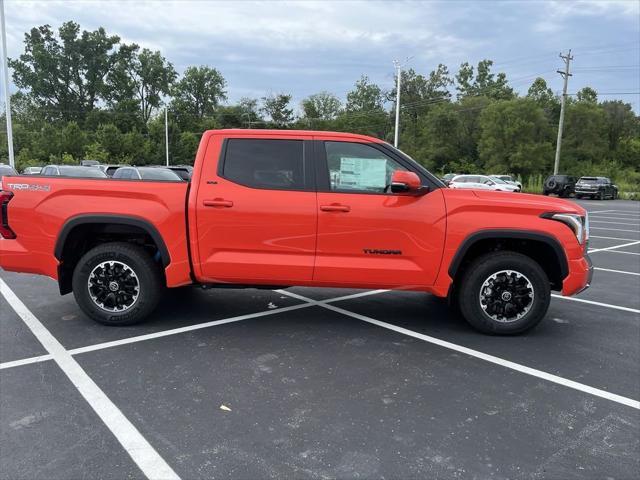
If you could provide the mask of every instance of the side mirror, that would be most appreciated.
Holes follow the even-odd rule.
[[[419,176],[415,172],[398,170],[393,173],[391,180],[391,193],[398,193],[417,194],[423,190]]]

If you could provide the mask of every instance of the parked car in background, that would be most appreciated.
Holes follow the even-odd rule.
[[[82,160],[80,164],[82,166],[95,166],[100,165],[100,162],[96,160],[90,160],[86,159],[88,160]]]
[[[9,165],[2,163],[0,165],[0,178],[3,176],[10,176],[18,175],[17,171],[12,167]]]
[[[179,175],[167,168],[161,167],[133,167],[127,166],[118,168],[111,178],[118,179],[148,180],[161,181],[183,181]]]
[[[59,176],[85,178],[107,178],[106,174],[96,168],[89,168],[81,166],[65,165],[49,165],[42,168],[40,175],[45,176]]]
[[[32,167],[28,167],[24,168],[22,174],[25,175],[37,175],[41,173],[43,167],[33,166]]]
[[[579,199],[584,197],[588,197],[603,200],[607,198],[612,199],[616,199],[618,196],[618,187],[612,183],[610,179],[606,177],[581,177],[575,185],[575,197]]]
[[[488,175],[493,179],[498,179],[510,184],[514,185],[518,187],[517,191],[521,191],[522,189],[522,183],[516,180],[510,175]]]
[[[458,176],[460,174],[452,173],[447,173],[449,174],[445,174],[441,179],[441,180],[444,184],[448,186],[451,181],[454,177]]]
[[[190,181],[193,171],[193,167],[189,165],[172,165],[162,168],[167,168],[174,172],[184,180],[186,181]]]
[[[513,192],[520,191],[516,185],[509,184],[499,179],[492,178],[485,175],[458,175],[452,179],[449,185],[450,188],[465,189],[477,189],[498,191]]]
[[[95,165],[94,168],[96,168],[100,170],[105,173],[108,177],[112,177],[117,170],[122,167],[126,166],[127,165],[105,164],[101,164],[99,165]]]
[[[543,188],[543,194],[546,195],[554,194],[560,197],[568,197],[575,193],[576,177],[565,175],[553,175],[546,178]]]

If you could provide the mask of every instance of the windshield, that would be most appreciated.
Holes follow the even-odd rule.
[[[0,176],[7,175],[7,176],[12,175],[17,175],[17,172],[11,167],[6,165],[2,165],[1,167],[0,165]]]
[[[61,176],[66,176],[88,178],[106,178],[106,175],[100,170],[96,168],[85,167],[65,166],[60,166],[59,171]]]
[[[183,181],[177,174],[170,170],[162,168],[140,168],[139,171],[141,176],[143,180],[160,180],[179,181]]]
[[[496,177],[490,177],[492,180],[499,184],[505,184],[506,182],[501,179],[502,178]]]
[[[595,183],[597,182],[597,178],[593,177],[583,177],[578,181],[586,183]]]

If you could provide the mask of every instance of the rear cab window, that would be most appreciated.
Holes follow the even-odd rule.
[[[230,138],[225,141],[223,152],[223,160],[219,168],[219,175],[230,181],[250,188],[280,190],[312,190],[313,186],[310,175],[311,171],[305,159],[305,140],[291,139]]]

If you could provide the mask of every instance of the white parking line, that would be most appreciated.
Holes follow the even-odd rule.
[[[258,312],[197,324],[132,337],[90,345],[68,350],[69,355],[75,355],[133,343],[165,337],[221,325],[297,310],[310,307],[314,305],[308,302],[291,306]],[[49,360],[53,358],[50,354],[2,363],[0,365],[0,370]],[[329,303],[383,293],[388,290],[370,290],[344,296],[336,297],[319,301],[316,303]]]
[[[615,222],[607,221],[593,220],[589,220],[591,224],[595,223],[600,224],[613,224],[617,225],[636,226],[640,226],[640,224],[636,223]]]
[[[610,269],[598,267],[594,267],[595,270],[610,272],[614,273],[632,275],[636,276],[640,276],[640,273],[625,271]]]
[[[605,251],[605,253],[612,253],[621,254],[636,255],[636,256],[640,255],[640,253],[636,252],[632,252],[616,250],[608,250],[610,251]]]
[[[631,220],[640,219],[640,214],[610,210],[610,211],[589,212],[590,215],[600,215],[606,212],[607,214],[606,216],[612,215],[616,216],[625,217],[630,217],[629,219]]]
[[[626,232],[636,233],[640,233],[640,230],[620,229],[609,228],[603,227],[595,227],[590,225],[590,230],[596,229],[597,230],[617,231]]]
[[[640,314],[640,310],[632,308],[615,305],[574,297],[569,297],[556,294],[551,294],[552,297],[564,300],[571,301],[593,305],[604,307],[617,310]]]
[[[51,354],[44,355],[17,360],[0,363],[0,370],[29,364],[41,362],[54,359]]]
[[[383,328],[452,350],[504,367],[567,387],[640,410],[640,401],[619,395],[570,380],[488,354],[404,328],[349,311],[329,304],[321,304],[322,307]],[[303,296],[281,290],[281,293],[306,301],[313,301]]]
[[[20,300],[4,281],[0,278],[0,292],[61,369],[119,442],[148,479],[167,480],[179,480],[180,478],[151,445],[83,369],[69,353]]]
[[[590,238],[605,239],[617,240],[624,241],[635,241],[635,239],[624,238],[614,237],[600,236],[590,235]]]
[[[640,244],[640,241],[635,241],[627,243],[603,248],[601,248],[588,250],[589,254],[598,252],[615,250],[616,249],[625,247]]]

